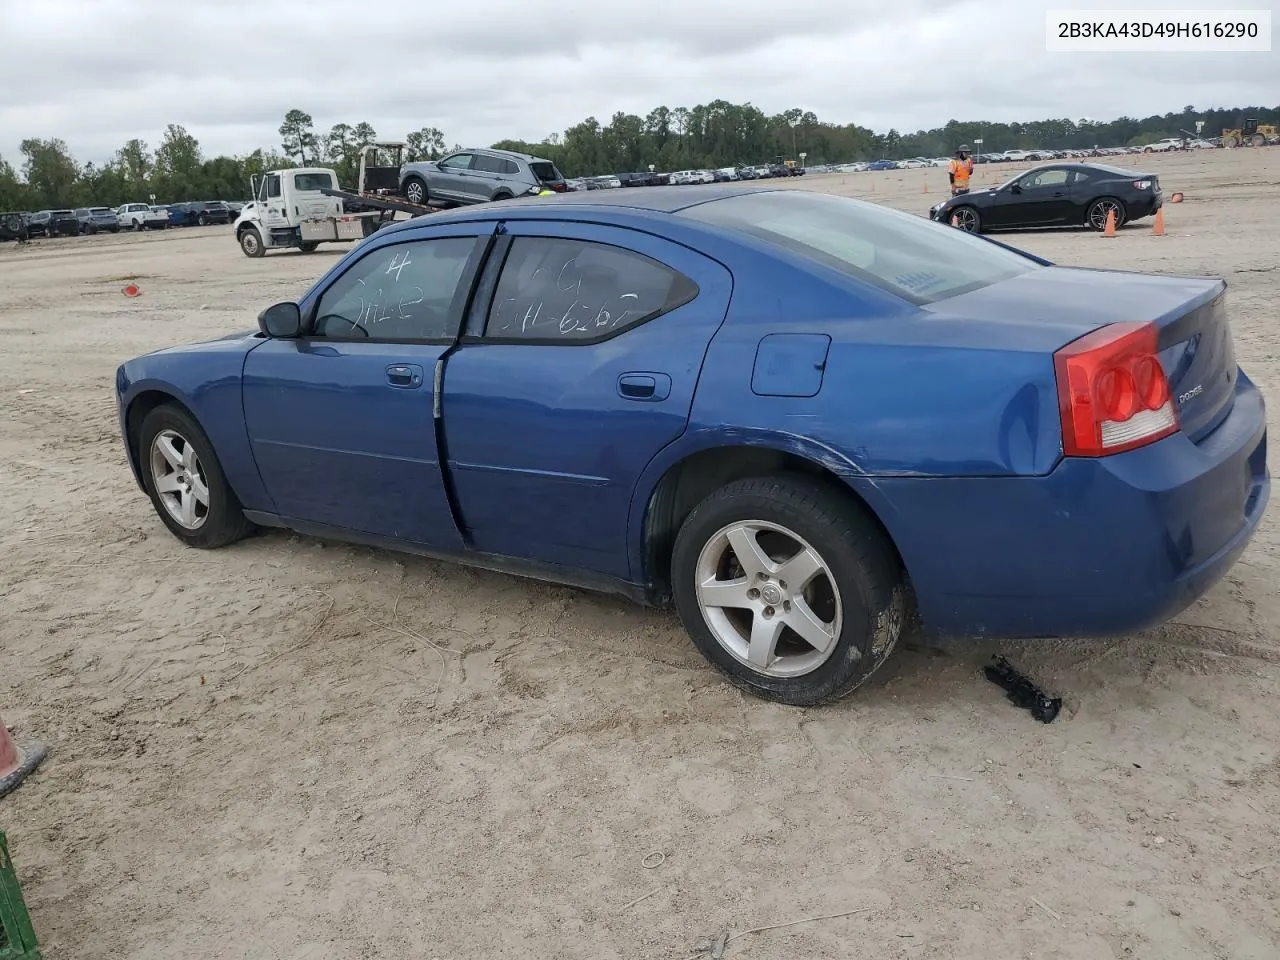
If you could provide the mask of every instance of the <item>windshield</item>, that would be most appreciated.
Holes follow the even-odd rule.
[[[830,195],[788,190],[744,194],[697,205],[680,212],[680,216],[743,232],[840,271],[916,305],[929,304],[1011,278],[1040,268],[1034,260],[959,230],[874,204]]]
[[[298,191],[319,191],[323,189],[333,189],[332,177],[327,173],[301,173],[294,175],[294,188]]]

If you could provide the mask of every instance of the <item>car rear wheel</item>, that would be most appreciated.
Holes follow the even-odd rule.
[[[138,447],[145,487],[161,520],[177,538],[190,546],[203,549],[222,547],[246,536],[253,528],[225,477],[212,447],[203,431],[187,413],[175,405],[165,404],[151,411],[142,422]]]
[[[813,706],[851,693],[885,661],[902,633],[908,613],[907,592],[897,555],[874,521],[853,502],[826,487],[800,478],[782,476],[741,479],[714,491],[693,510],[680,529],[672,556],[672,590],[684,626],[703,655],[735,684],[762,698],[799,706]]]
[[[1115,226],[1118,230],[1126,220],[1126,209],[1122,201],[1116,198],[1108,197],[1102,197],[1091,203],[1086,212],[1086,225],[1095,230],[1101,231],[1105,229],[1108,213],[1114,213],[1115,219]]]
[[[302,253],[309,254],[314,252],[318,249],[319,243],[317,242],[304,242],[300,244],[299,249]]]
[[[406,181],[404,190],[405,198],[411,203],[419,205],[426,205],[428,197],[428,192],[426,184],[421,178],[415,177],[411,177]]]
[[[952,215],[956,227],[967,232],[981,233],[981,218],[979,212],[972,206],[965,205],[953,208]]]
[[[250,227],[241,231],[239,240],[242,251],[248,258],[262,258],[265,253],[265,247],[261,236],[256,228]]]
[[[143,221],[139,219],[135,219],[133,222],[133,228],[135,232],[140,232],[144,229],[144,225]]]

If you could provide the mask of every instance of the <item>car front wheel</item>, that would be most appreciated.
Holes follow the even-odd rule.
[[[243,254],[251,258],[262,258],[265,254],[265,248],[261,236],[256,228],[249,227],[241,231],[239,239]]]
[[[417,177],[411,177],[406,182],[404,190],[405,199],[414,204],[419,205],[425,205],[427,201],[428,193],[425,182],[421,179]]]
[[[980,233],[982,227],[981,218],[977,210],[971,206],[964,205],[954,208],[948,222],[966,232]]]
[[[138,440],[138,449],[146,490],[160,519],[173,534],[189,546],[206,549],[221,547],[245,537],[253,527],[245,517],[240,503],[226,480],[211,444],[199,426],[185,411],[175,405],[165,404],[151,411],[143,421]]]
[[[908,612],[907,590],[896,553],[872,518],[853,501],[830,488],[804,479],[782,476],[738,480],[713,492],[691,512],[678,533],[672,559],[672,592],[684,626],[703,655],[733,683],[762,698],[798,706],[812,706],[847,695],[865,681],[887,658],[903,631]]]

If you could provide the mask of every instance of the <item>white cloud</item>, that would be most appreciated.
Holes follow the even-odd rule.
[[[343,0],[0,0],[0,33],[5,51],[4,81],[0,86],[0,154],[16,164],[22,137],[62,137],[81,160],[105,160],[130,136],[156,145],[167,122],[182,123],[211,155],[278,144],[277,128],[286,110],[297,106],[314,115],[317,128],[367,119],[382,136],[399,136],[422,126],[440,126],[450,143],[482,144],[508,137],[536,140],[594,114],[603,124],[618,109],[643,114],[656,105],[687,106],[716,99],[753,103],[770,113],[799,105],[826,120],[904,131],[943,125],[949,119],[1031,120],[1052,117],[1142,116],[1196,106],[1269,105],[1280,89],[1280,55],[1270,54],[1051,54],[1045,51],[1044,10],[1069,4],[1039,0],[840,2],[833,0],[676,0],[669,4],[601,3],[597,0],[563,0],[548,6],[513,0],[366,5]]]

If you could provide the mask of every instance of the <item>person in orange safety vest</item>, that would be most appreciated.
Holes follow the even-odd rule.
[[[967,193],[969,189],[969,182],[974,170],[974,161],[970,155],[968,145],[962,145],[957,149],[955,157],[949,163],[949,175],[952,196]]]

